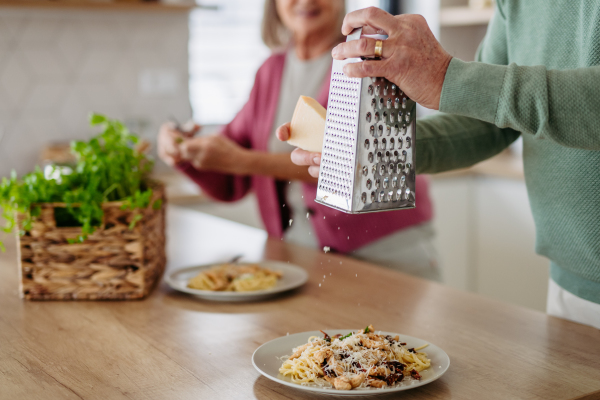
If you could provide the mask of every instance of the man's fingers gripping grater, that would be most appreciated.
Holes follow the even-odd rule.
[[[415,176],[416,103],[408,98],[396,85],[383,78],[350,78],[344,75],[343,67],[346,63],[361,62],[358,58],[342,60],[334,60],[332,70],[316,202],[320,203],[347,213],[362,213],[415,208]],[[347,41],[360,39],[362,29],[358,29],[347,37]]]

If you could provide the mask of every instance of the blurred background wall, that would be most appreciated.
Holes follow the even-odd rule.
[[[52,142],[88,138],[91,133],[87,119],[90,112],[100,112],[121,119],[143,136],[153,139],[160,123],[172,115],[182,120],[188,119],[191,115],[188,84],[188,13],[126,12],[102,11],[0,8],[0,176],[7,176],[13,168],[20,174],[30,170],[37,161],[42,146]]]

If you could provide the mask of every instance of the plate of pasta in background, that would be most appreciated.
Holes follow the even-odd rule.
[[[363,396],[383,394],[406,390],[430,383],[441,377],[449,369],[450,361],[448,355],[440,348],[424,340],[396,333],[377,331],[370,325],[357,331],[348,329],[304,332],[280,337],[264,344],[255,351],[252,357],[253,366],[265,377],[281,384],[301,390],[340,396]]]
[[[263,299],[287,291],[300,287],[308,281],[308,274],[304,269],[298,266],[282,262],[269,260],[255,263],[224,263],[210,264],[180,269],[171,273],[166,277],[166,281],[173,289],[208,300],[219,301],[250,301]]]

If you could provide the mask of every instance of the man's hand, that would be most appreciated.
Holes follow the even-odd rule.
[[[436,39],[421,15],[406,15],[394,16],[376,7],[372,7],[350,13],[345,17],[342,29],[343,35],[349,35],[354,29],[363,27],[363,34],[388,34],[388,39],[383,42],[382,60],[370,60],[344,65],[344,73],[350,77],[384,77],[394,83],[414,101],[429,109],[439,109],[441,94],[446,72],[452,58],[442,47]],[[342,60],[348,58],[373,57],[376,39],[362,37],[361,39],[340,44],[333,49],[332,54],[335,59]],[[297,148],[291,155],[292,163],[303,166],[309,166],[309,174],[314,177],[318,177],[321,154],[308,152]],[[278,127],[277,135],[280,140],[287,141],[290,136],[290,123]]]
[[[291,153],[291,159],[294,164],[301,166],[309,166],[308,170],[309,174],[313,177],[318,178],[319,174],[319,169],[321,158],[321,153],[313,153],[297,148]],[[278,128],[276,132],[278,139],[282,141],[287,141],[290,136],[290,123],[286,123]]]
[[[384,77],[394,83],[412,99],[426,108],[439,109],[440,98],[446,72],[452,58],[442,47],[436,39],[422,16],[409,14],[394,16],[376,7],[370,7],[347,14],[343,22],[342,33],[347,36],[356,28],[363,27],[363,34],[388,34],[388,39],[383,41],[381,60],[370,60],[344,65],[344,73],[350,77]],[[332,54],[334,58],[340,60],[359,57],[373,57],[376,39],[371,38],[362,38],[358,40],[342,43],[333,49]]]

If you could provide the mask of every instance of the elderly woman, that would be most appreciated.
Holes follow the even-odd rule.
[[[340,32],[345,11],[343,0],[266,0],[262,33],[265,44],[273,49],[283,49],[267,59],[257,72],[255,83],[248,101],[232,122],[225,126],[219,135],[189,138],[168,124],[162,126],[158,140],[160,157],[167,163],[174,166],[194,180],[210,196],[221,201],[237,201],[251,190],[255,192],[264,224],[269,235],[297,244],[313,247],[324,247],[430,279],[439,280],[440,276],[431,242],[433,234],[429,223],[432,213],[425,178],[417,177],[417,208],[410,210],[366,215],[349,215],[315,203],[317,181],[305,169],[292,163],[289,156],[294,147],[278,140],[275,134],[276,127],[291,119],[299,95],[311,96],[326,107],[328,97],[331,66],[331,49],[343,39]]]

